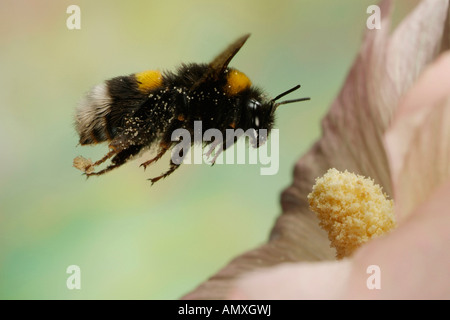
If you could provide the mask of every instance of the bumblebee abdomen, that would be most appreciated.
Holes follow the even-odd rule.
[[[75,126],[80,138],[80,144],[84,145],[106,141],[109,137],[110,132],[107,129],[107,117],[110,113],[112,100],[106,83],[102,83],[92,88],[80,103],[75,116]]]
[[[153,91],[158,89],[163,86],[163,78],[160,72],[156,70],[150,70],[126,76],[119,76],[106,81],[92,88],[80,103],[75,115],[76,129],[80,137],[80,144],[94,144],[106,141],[109,141],[115,137],[119,129],[123,124],[124,119],[135,111],[148,99],[148,95]]]

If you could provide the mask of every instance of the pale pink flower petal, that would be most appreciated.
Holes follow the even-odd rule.
[[[424,72],[412,89],[404,98],[400,105],[391,127],[387,132],[385,142],[390,160],[397,216],[399,220],[403,218],[428,197],[433,190],[450,177],[450,53],[446,53]]]
[[[407,219],[393,232],[385,237],[381,238],[369,243],[358,251],[354,257],[352,277],[348,291],[344,298],[381,299],[450,299],[450,251],[448,247],[450,240],[449,226],[450,222],[449,205],[450,179],[445,184],[435,190],[424,203],[415,209]],[[365,283],[368,276],[364,269],[355,266],[366,266],[370,264],[376,264],[380,267],[381,275],[381,290],[368,290]]]
[[[285,264],[265,270],[256,271],[247,275],[237,282],[236,286],[227,297],[227,299],[252,299],[275,300],[308,299],[337,299],[345,294],[345,289],[351,276],[351,261],[345,259],[338,262],[334,261],[307,263],[293,263]]]

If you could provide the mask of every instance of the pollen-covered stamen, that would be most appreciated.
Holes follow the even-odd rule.
[[[372,180],[362,176],[347,172],[340,172],[334,168],[329,170],[323,177],[317,179],[312,191],[308,196],[310,207],[317,215],[320,220],[320,226],[328,232],[328,236],[331,242],[331,246],[336,248],[338,259],[349,256],[359,247],[373,238],[384,234],[395,228],[396,224],[393,209],[393,201],[387,199],[387,195],[383,193],[381,187]]]

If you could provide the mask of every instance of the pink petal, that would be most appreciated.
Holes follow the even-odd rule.
[[[396,212],[403,214],[397,218],[403,218],[428,197],[433,190],[450,177],[450,53],[446,53],[436,62],[427,69],[402,101],[397,112],[391,127],[386,134],[385,142],[390,161],[396,206]]]
[[[238,282],[236,287],[231,291],[227,298],[240,300],[249,299],[277,300],[308,299],[337,299],[344,295],[345,288],[351,275],[351,260],[342,260],[338,262],[334,261],[310,263],[293,263],[281,265],[270,269],[257,271],[247,275]]]
[[[434,190],[427,201],[413,211],[409,217],[396,230],[385,237],[374,241],[363,247],[355,256],[351,281],[346,298],[376,299],[450,299],[450,251],[448,247],[450,240],[450,234],[448,228],[450,221],[449,209],[450,205],[450,180],[448,180],[439,188]],[[368,290],[365,284],[368,275],[363,268],[369,264],[375,264],[379,266],[381,271],[381,290]]]

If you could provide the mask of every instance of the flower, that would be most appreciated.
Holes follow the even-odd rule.
[[[236,258],[214,276],[185,297],[189,299],[240,298],[286,299],[317,298],[449,298],[450,251],[444,247],[449,243],[450,207],[450,92],[450,53],[445,52],[450,46],[449,1],[435,0],[423,0],[409,16],[389,35],[391,0],[385,0],[380,3],[382,18],[381,29],[367,30],[364,42],[341,90],[322,123],[323,133],[321,138],[296,164],[293,183],[282,195],[283,214],[276,221],[269,242]],[[361,247],[351,258],[335,261],[335,252],[331,249],[325,232],[320,229],[317,218],[308,208],[307,196],[311,191],[315,178],[322,176],[330,168],[350,171],[374,179],[395,202],[394,210],[399,227],[388,235],[374,240]],[[382,271],[382,290],[367,290],[367,268],[374,264]]]

